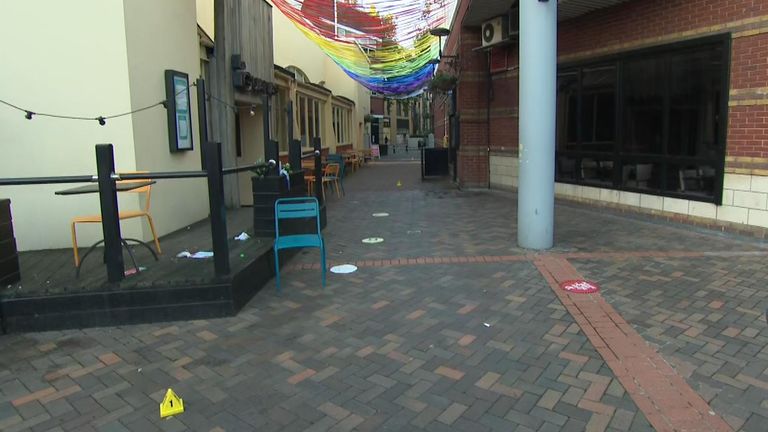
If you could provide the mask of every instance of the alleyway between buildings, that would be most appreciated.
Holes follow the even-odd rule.
[[[768,418],[768,333],[763,313],[768,305],[767,245],[759,241],[562,202],[556,208],[556,249],[538,255],[516,247],[516,199],[513,193],[487,190],[460,191],[444,180],[421,181],[417,153],[403,158],[398,148],[397,160],[373,162],[347,178],[345,198],[328,198],[328,226],[324,233],[330,265],[355,264],[356,273],[329,275],[327,289],[321,289],[317,251],[301,252],[282,269],[283,296],[276,296],[272,281],[235,318],[0,336],[0,430],[105,431],[342,431],[405,430],[524,431],[765,430]],[[157,405],[169,387],[184,399],[185,413],[161,421]],[[557,287],[563,280],[584,278],[599,283],[599,294],[568,295]],[[384,242],[366,245],[361,239],[380,236]]]

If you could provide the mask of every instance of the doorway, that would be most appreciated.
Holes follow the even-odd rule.
[[[259,160],[264,158],[263,129],[262,107],[258,105],[246,107],[240,107],[235,117],[236,131],[235,135],[236,141],[236,166],[252,164]],[[238,183],[239,197],[241,206],[253,206],[253,195],[251,181],[253,173],[249,171],[238,173]]]

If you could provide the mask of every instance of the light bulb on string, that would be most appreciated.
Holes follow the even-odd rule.
[[[249,111],[249,115],[252,117],[254,117],[256,114],[255,110],[255,106],[253,105],[252,104]]]

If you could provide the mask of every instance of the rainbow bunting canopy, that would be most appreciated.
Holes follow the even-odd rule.
[[[439,39],[429,33],[430,29],[445,26],[448,15],[455,5],[455,0],[273,0],[274,5],[351,77],[370,90],[392,97],[413,95],[423,90],[433,75],[435,66],[428,63],[439,56]]]

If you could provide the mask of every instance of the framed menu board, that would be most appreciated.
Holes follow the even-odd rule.
[[[192,121],[191,104],[188,75],[182,72],[171,70],[165,70],[166,106],[168,122],[168,132],[170,152],[189,151],[193,150]]]

